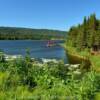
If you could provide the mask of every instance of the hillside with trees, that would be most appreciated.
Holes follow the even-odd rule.
[[[0,27],[0,40],[18,40],[22,39],[20,40],[27,39],[37,40],[46,39],[44,40],[49,39],[53,39],[51,38],[56,39],[63,39],[65,37],[66,33],[67,32],[55,30],[41,29],[37,29],[23,28],[9,27]]]
[[[84,19],[83,23],[76,26],[71,27],[68,33],[67,40],[67,45],[69,45],[79,49],[80,50],[86,48],[92,48],[94,45],[99,46],[100,49],[100,20],[97,19],[95,14],[92,14],[88,17],[84,17]]]

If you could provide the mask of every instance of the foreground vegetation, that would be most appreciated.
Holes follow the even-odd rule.
[[[0,100],[14,100],[14,99],[18,100],[22,99],[23,100],[88,100],[92,99],[99,100],[98,98],[100,97],[99,90],[100,92],[100,74],[92,70],[87,72],[82,73],[78,75],[73,73],[73,70],[69,70],[68,67],[66,67],[62,61],[60,61],[57,63],[56,64],[52,62],[46,63],[41,65],[40,63],[36,61],[32,61],[29,56],[29,54],[27,54],[25,58],[19,58],[12,61],[5,61],[2,54],[0,57],[1,58],[0,61]],[[80,66],[80,70],[83,70],[81,68]]]
[[[0,27],[0,40],[21,40],[28,39],[37,40],[41,40],[56,39],[64,39],[64,38],[66,34],[66,32],[62,31],[53,30],[43,29],[37,29],[23,28],[9,27]]]

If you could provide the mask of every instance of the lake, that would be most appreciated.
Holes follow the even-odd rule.
[[[0,50],[4,51],[4,53],[11,55],[20,55],[25,56],[27,48],[28,49],[30,50],[31,57],[34,58],[38,59],[43,58],[52,59],[56,59],[60,60],[60,59],[64,60],[65,63],[69,63],[68,62],[65,51],[64,50],[64,49],[58,44],[63,43],[65,42],[61,40],[54,40],[54,43],[58,45],[50,47],[48,47],[46,46],[48,42],[47,40],[0,40]]]

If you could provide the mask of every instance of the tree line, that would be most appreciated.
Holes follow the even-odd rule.
[[[0,40],[18,40],[22,39],[20,40],[29,39],[35,40],[48,39],[53,39],[51,38],[59,39],[63,39],[65,36],[66,32],[62,31],[55,30],[41,29],[35,29],[23,28],[9,27],[0,27]]]
[[[95,14],[92,14],[88,17],[84,17],[83,23],[76,26],[71,27],[68,33],[67,38],[67,44],[74,47],[81,49],[81,48],[85,49],[83,48],[90,48],[94,45],[96,45],[100,46],[100,20],[97,19]]]

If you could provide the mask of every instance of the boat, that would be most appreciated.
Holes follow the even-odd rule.
[[[56,45],[55,44],[54,41],[49,40],[47,43],[47,47],[51,47]]]

